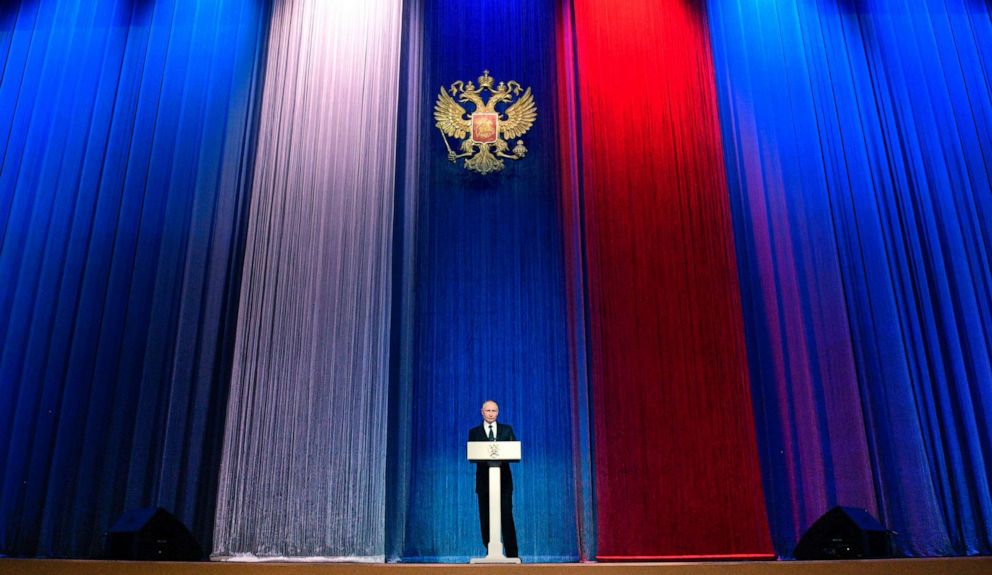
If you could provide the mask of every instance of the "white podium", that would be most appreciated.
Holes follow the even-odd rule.
[[[521,460],[521,443],[516,441],[510,442],[483,441],[483,442],[467,442],[467,460],[477,463],[489,462],[489,528],[490,538],[486,557],[470,559],[470,563],[485,563],[520,564],[520,558],[509,558],[505,556],[503,548],[501,513],[501,479],[499,462],[515,462]]]

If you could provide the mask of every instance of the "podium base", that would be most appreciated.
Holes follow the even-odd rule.
[[[505,556],[502,542],[498,541],[490,541],[487,550],[487,557],[469,559],[471,564],[521,564],[520,559],[515,557],[511,558]]]
[[[498,556],[488,556],[480,558],[476,558],[470,559],[470,564],[521,564],[521,560],[518,558],[510,558],[500,555]]]

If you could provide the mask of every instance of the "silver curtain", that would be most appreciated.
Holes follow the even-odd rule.
[[[243,559],[308,558],[384,559],[386,432],[391,248],[396,128],[402,7],[400,1],[277,0],[272,20],[238,322],[238,329],[217,506],[214,557]]]

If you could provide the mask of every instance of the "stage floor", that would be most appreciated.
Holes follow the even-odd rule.
[[[148,562],[0,559],[0,574],[6,575],[243,575],[472,575],[522,573],[537,575],[824,575],[992,575],[992,557],[952,558],[809,562],[784,561],[697,563],[596,563],[574,564],[529,564],[509,566],[496,566],[432,564],[295,563],[164,563]]]

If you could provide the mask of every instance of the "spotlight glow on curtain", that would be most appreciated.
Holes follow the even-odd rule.
[[[782,555],[790,554],[800,534],[833,504],[865,506],[896,532],[898,550],[908,555],[976,554],[992,552],[992,502],[989,479],[992,468],[992,258],[992,98],[988,65],[992,60],[992,10],[989,3],[970,0],[756,1],[709,1],[757,415],[775,544]]]
[[[419,156],[406,170],[418,170],[415,190],[403,190],[414,214],[406,214],[414,247],[404,246],[414,290],[400,313],[410,331],[394,396],[400,405],[393,435],[406,458],[396,468],[391,510],[390,558],[413,561],[461,561],[483,554],[474,489],[474,467],[464,459],[468,429],[481,421],[480,404],[490,398],[500,402],[501,419],[512,425],[523,444],[524,460],[514,468],[514,506],[520,550],[523,560],[566,561],[579,557],[573,479],[571,395],[559,187],[556,99],[558,3],[550,0],[484,1],[437,0],[411,5],[418,13],[410,17],[423,53],[408,96],[416,102],[410,137],[416,140]],[[530,151],[524,160],[507,162],[502,172],[482,177],[450,162],[431,113],[440,88],[458,80],[476,82],[486,69],[497,82],[514,80],[532,89],[538,108],[538,121],[523,138]]]
[[[771,546],[766,520],[750,400],[744,338],[705,12],[696,1],[576,0],[574,10],[577,57],[581,168],[587,283],[590,382],[592,387],[599,559],[621,559],[679,557],[769,557]]]
[[[177,515],[208,545],[227,384],[223,364],[233,338],[230,322],[242,221],[241,180],[248,170],[257,64],[264,37],[265,8],[257,2],[170,0],[152,2],[27,0],[2,3],[0,15],[0,343],[0,554],[89,557],[103,552],[102,535],[124,509],[159,504]]]
[[[400,1],[361,3],[348,1],[300,0],[276,3],[272,23],[242,287],[237,340],[217,512],[215,558],[313,557],[382,560],[384,553],[385,459],[392,217],[401,12]]]

